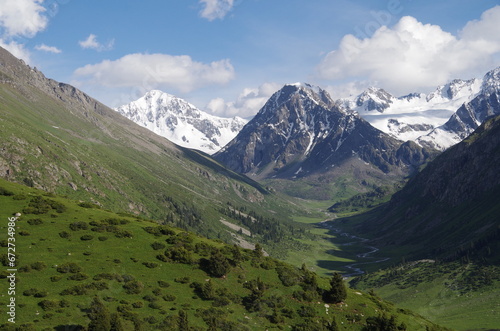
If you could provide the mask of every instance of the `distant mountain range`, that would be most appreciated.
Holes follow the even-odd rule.
[[[211,115],[198,109],[193,105],[180,98],[157,90],[149,91],[145,96],[128,104],[114,109],[136,123],[168,139],[178,145],[203,151],[209,154],[215,153],[237,135],[237,134],[248,121],[239,117],[229,118],[223,118]]]
[[[403,141],[412,140],[423,146],[431,147],[440,150],[444,150],[456,144],[470,134],[488,117],[499,114],[499,110],[494,108],[499,99],[500,67],[489,72],[481,79],[460,80],[456,79],[445,85],[440,86],[433,92],[427,95],[420,93],[416,93],[397,98],[382,89],[376,88],[370,88],[353,100],[338,100],[337,102],[354,111],[377,128]]]
[[[399,140],[404,141],[411,140],[422,146],[433,148],[442,151],[459,142],[476,128],[487,117],[493,114],[485,104],[485,109],[467,119],[468,110],[464,109],[460,114],[455,114],[460,107],[471,102],[475,98],[481,96],[486,99],[497,91],[500,80],[498,68],[488,73],[481,79],[472,79],[468,80],[456,79],[447,84],[437,87],[431,94],[414,93],[398,98],[381,88],[371,87],[353,99],[329,100],[329,107],[335,106],[348,112],[355,112],[373,126]],[[181,146],[200,150],[210,154],[216,153],[237,135],[248,121],[239,117],[223,118],[208,114],[182,99],[154,89],[138,100],[114,109],[122,115]]]

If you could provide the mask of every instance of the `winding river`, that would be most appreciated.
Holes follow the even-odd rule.
[[[332,220],[326,220],[318,224],[323,227],[328,229],[338,234],[339,236],[346,237],[353,240],[352,242],[344,243],[338,246],[347,246],[355,244],[361,244],[365,243],[369,241],[368,239],[359,237],[345,232],[341,232],[341,230],[335,227],[331,224]],[[391,258],[378,258],[377,260],[366,262],[357,262],[341,266],[349,271],[343,274],[343,277],[346,278],[357,276],[366,273],[360,266],[368,264],[373,264],[377,263],[384,262]],[[373,258],[370,256],[380,250],[376,247],[366,244],[363,246],[366,247],[367,251],[356,255],[357,258]]]

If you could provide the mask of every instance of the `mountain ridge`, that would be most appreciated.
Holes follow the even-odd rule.
[[[193,105],[184,100],[164,92],[157,90],[152,90],[137,100],[125,105],[115,108],[117,112],[138,124],[156,133],[181,146],[200,150],[208,154],[212,154],[216,152],[231,140],[241,129],[248,122],[240,117],[226,118],[214,116],[200,110]]]

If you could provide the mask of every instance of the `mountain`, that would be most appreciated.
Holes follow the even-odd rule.
[[[456,330],[495,330],[500,324],[500,317],[496,312],[500,304],[500,185],[500,115],[487,120],[463,141],[449,148],[431,162],[408,182],[401,191],[393,195],[389,203],[367,213],[334,221],[335,226],[357,229],[356,235],[371,239],[365,242],[375,255],[375,259],[388,267],[356,278],[351,283],[352,287],[364,290],[373,289],[383,298],[407,309],[411,309],[431,320]],[[375,266],[369,260],[363,267]]]
[[[420,144],[424,141],[420,138],[429,134],[448,120],[462,104],[469,101],[477,95],[481,89],[482,80],[477,79],[465,80],[456,79],[445,85],[440,86],[427,95],[423,93],[413,93],[405,96],[397,97],[380,88],[371,87],[358,96],[353,100],[338,100],[337,103],[356,112],[376,128],[402,141],[412,140]],[[458,140],[442,140],[437,134],[432,138],[425,138],[429,141],[436,140],[437,144],[422,144],[443,150],[460,141]]]
[[[500,67],[487,73],[484,77],[479,92],[475,94],[473,99],[461,105],[446,123],[436,128],[429,133],[417,139],[418,143],[423,146],[428,146],[439,149],[445,149],[451,145],[459,142],[470,134],[482,123],[488,118],[500,114]]]
[[[500,115],[486,121],[464,140],[450,148],[437,157],[409,181],[402,190],[394,195],[389,203],[375,211],[360,225],[359,230],[373,238],[375,243],[388,247],[397,247],[403,251],[408,250],[407,259],[431,258],[454,259],[463,257],[496,263],[500,261],[498,254],[491,254],[491,251],[497,251],[500,234],[500,199],[500,178],[498,174],[500,170]],[[500,107],[496,105],[497,112]]]
[[[247,207],[251,210],[260,209],[259,215],[264,218],[274,217],[285,225],[289,221],[268,211],[273,210],[281,216],[280,210],[288,204],[249,178],[228,170],[203,153],[180,147],[129,120],[72,86],[46,78],[41,72],[28,66],[0,47],[0,177],[8,180],[87,202],[97,204],[106,209],[147,217],[229,242],[234,240],[229,227],[220,222],[221,218],[228,218],[219,212],[228,202],[237,207]],[[258,235],[248,240],[260,240]]]
[[[273,95],[258,113],[239,133],[233,140],[213,157],[233,170],[257,178],[279,178],[292,179],[319,176],[323,176],[323,184],[344,172],[351,173],[350,177],[358,183],[380,181],[382,177],[389,178],[393,177],[401,179],[427,160],[434,153],[411,142],[404,143],[376,129],[356,114],[336,104],[325,90],[306,84],[298,83],[285,86]]]
[[[115,110],[124,116],[138,124],[160,135],[181,146],[196,149],[211,154],[216,152],[236,136],[236,135],[248,121],[238,117],[231,118],[223,118],[211,115],[204,112],[184,100],[163,92],[156,90],[149,92],[144,96],[137,100],[117,108]]]

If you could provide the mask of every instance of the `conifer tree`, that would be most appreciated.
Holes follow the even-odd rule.
[[[88,331],[109,331],[111,328],[111,318],[109,310],[106,307],[100,300],[97,296],[94,297],[90,307],[87,315],[90,320],[88,327]]]
[[[324,293],[324,301],[331,303],[339,303],[347,298],[347,291],[342,277],[339,273],[335,272],[330,280],[330,284],[331,288]]]
[[[214,253],[213,253],[209,261],[209,271],[213,276],[217,277],[221,277],[225,275],[230,271],[231,267],[229,262],[225,255],[224,255],[218,250]]]

